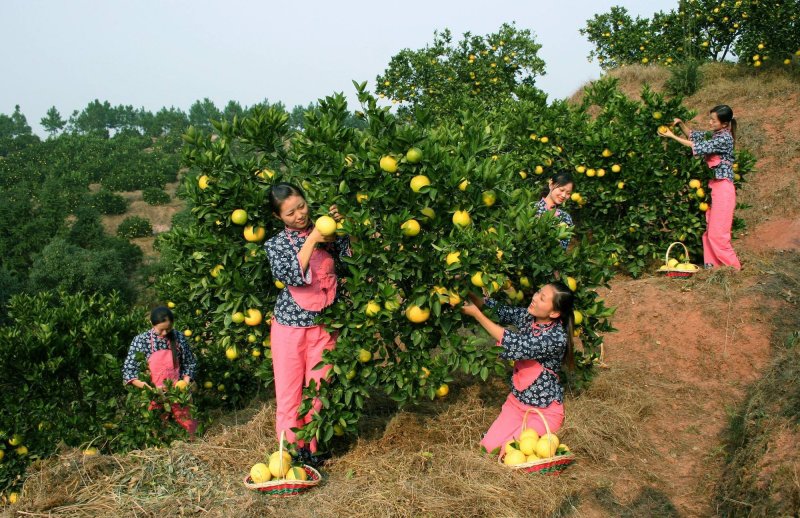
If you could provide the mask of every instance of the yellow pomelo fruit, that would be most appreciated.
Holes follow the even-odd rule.
[[[574,325],[580,325],[583,321],[583,316],[581,312],[577,310],[573,310],[574,320]]]
[[[287,472],[286,479],[289,480],[297,480],[304,481],[308,479],[308,476],[304,468],[298,467],[293,467]]]
[[[380,312],[381,308],[379,304],[374,301],[369,301],[366,307],[365,312],[368,317],[374,317]]]
[[[510,466],[517,465],[525,463],[527,459],[525,454],[518,450],[509,450],[506,454],[503,459],[503,463]]]
[[[436,395],[440,398],[442,398],[448,395],[449,393],[449,386],[446,384],[442,384],[436,391]]]
[[[246,211],[242,209],[237,209],[232,212],[231,217],[231,221],[235,224],[239,225],[243,225],[247,220],[248,216]]]
[[[269,470],[272,476],[278,478],[283,478],[289,470],[291,466],[291,456],[288,452],[284,451],[281,459],[281,452],[277,451],[270,455],[268,464]]]
[[[209,183],[209,178],[207,175],[203,175],[198,178],[198,185],[201,190],[205,190],[208,187]]]
[[[430,313],[430,309],[423,309],[418,306],[414,305],[407,308],[406,315],[409,320],[414,323],[422,323],[429,319]]]
[[[382,157],[380,161],[380,168],[384,171],[389,173],[393,173],[397,171],[397,161],[392,157],[387,155]]]
[[[452,221],[457,227],[464,228],[471,225],[472,221],[469,212],[465,210],[457,210],[452,217]]]
[[[423,175],[418,175],[411,178],[410,185],[411,189],[415,192],[419,192],[422,187],[428,186],[431,184],[430,180],[427,176]]]
[[[571,291],[575,291],[577,288],[577,281],[572,277],[568,276],[566,279],[566,283],[569,288]]]
[[[559,440],[557,436],[553,434],[546,434],[541,436],[537,442],[535,452],[538,457],[543,458],[548,458],[553,456],[559,444]]]
[[[263,241],[266,235],[266,231],[264,227],[246,226],[243,232],[244,239],[249,242],[258,242]]]
[[[447,254],[446,259],[446,263],[448,266],[453,264],[456,263],[460,262],[460,258],[461,252],[459,251],[454,251],[456,252],[451,252]]]
[[[316,220],[315,227],[321,235],[325,236],[329,236],[333,235],[336,231],[336,221],[332,217],[328,216],[321,216]]]
[[[527,456],[535,453],[538,442],[538,438],[531,436],[523,438],[519,438],[519,450]]]
[[[226,358],[232,361],[238,358],[238,352],[236,348],[234,347],[228,347],[225,352]]]
[[[483,281],[483,276],[482,272],[475,272],[471,277],[471,282],[474,286],[479,287],[484,287],[485,285]]]
[[[538,442],[539,436],[538,432],[535,429],[531,428],[525,428],[520,435],[520,440],[531,437],[535,438]]]
[[[257,309],[253,308],[249,308],[247,311],[247,315],[244,320],[245,324],[251,326],[256,326],[262,323],[263,317],[261,311]]]
[[[250,472],[250,477],[253,483],[257,483],[256,484],[270,481],[272,477],[272,473],[267,465],[263,463],[257,463],[251,467]]]
[[[372,353],[369,351],[365,349],[360,349],[359,351],[358,358],[359,362],[364,363],[369,362],[372,358]]]
[[[182,379],[177,382],[176,381],[175,388],[176,388],[182,391],[187,389],[189,385],[187,381],[186,381]]]
[[[406,221],[401,225],[402,232],[406,236],[411,237],[415,236],[419,234],[421,228],[419,223],[414,219],[410,219]]]

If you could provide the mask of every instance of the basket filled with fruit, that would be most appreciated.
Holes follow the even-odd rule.
[[[528,414],[531,410],[525,412],[519,439],[510,441],[505,446],[505,454],[499,457],[498,461],[513,469],[521,470],[530,473],[534,472],[557,476],[576,460],[574,455],[566,444],[560,443],[559,439],[555,434],[551,433],[547,421],[539,410],[532,409],[539,416],[544,424],[546,433],[540,437],[535,429],[526,427]]]
[[[292,457],[284,448],[284,436],[282,432],[280,440],[279,450],[268,456],[266,463],[258,463],[252,466],[249,475],[244,478],[244,485],[249,489],[259,491],[275,497],[288,497],[298,495],[318,485],[322,478],[321,474],[313,467],[306,465],[292,465]]]
[[[668,248],[665,257],[665,263],[657,271],[665,274],[669,277],[685,278],[690,277],[695,273],[700,270],[700,267],[689,262],[689,253],[687,248],[682,242],[673,242]],[[670,258],[670,252],[675,245],[681,245],[684,250],[684,262],[680,262],[674,258]]]

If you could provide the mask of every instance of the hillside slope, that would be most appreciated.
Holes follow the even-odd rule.
[[[743,189],[739,200],[751,207],[737,211],[749,228],[735,244],[744,265],[743,272],[703,272],[688,280],[617,278],[603,296],[617,308],[614,324],[618,331],[606,339],[606,365],[588,391],[566,399],[567,423],[559,436],[579,454],[579,462],[559,478],[519,475],[481,456],[476,449],[479,438],[494,418],[507,392],[501,379],[483,385],[467,378],[453,385],[449,399],[399,411],[375,401],[357,442],[338,450],[325,469],[325,484],[299,499],[273,499],[248,492],[240,482],[251,465],[273,450],[274,403],[270,400],[224,418],[201,440],[164,449],[86,458],[73,450],[35,466],[18,505],[7,512],[48,513],[53,516],[116,516],[170,514],[221,516],[589,516],[710,516],[718,512],[718,483],[728,467],[725,434],[730,415],[745,398],[749,386],[761,378],[788,331],[800,328],[797,303],[800,236],[798,217],[800,127],[790,107],[800,105],[800,86],[781,74],[754,76],[725,65],[705,67],[706,85],[685,102],[699,112],[695,125],[703,126],[706,109],[723,101],[733,106],[740,123],[740,144],[758,155],[758,171]],[[614,73],[628,93],[637,96],[644,78],[660,90],[669,72],[658,68],[627,67]]]

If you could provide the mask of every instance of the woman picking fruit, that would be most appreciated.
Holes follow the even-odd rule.
[[[124,383],[140,388],[147,388],[153,391],[153,387],[145,381],[138,379],[141,367],[136,354],[143,354],[147,362],[152,385],[161,390],[166,380],[172,380],[174,386],[185,387],[194,379],[196,371],[196,359],[183,335],[173,330],[174,316],[169,308],[161,306],[151,310],[150,319],[153,327],[133,339],[122,369]],[[197,421],[192,419],[188,408],[178,405],[171,405],[170,412],[176,422],[193,436],[197,428]],[[158,404],[151,402],[149,410],[158,408]]]
[[[565,201],[569,199],[574,188],[574,180],[572,176],[569,172],[557,172],[549,180],[547,188],[543,190],[542,194],[543,198],[536,204],[537,216],[540,216],[548,211],[554,211],[554,216],[571,228],[573,225],[573,221],[570,215],[564,210],[559,208]],[[569,244],[570,239],[563,239],[561,242],[562,249],[566,250]]]
[[[741,264],[731,244],[731,231],[736,200],[733,169],[736,122],[731,108],[726,105],[718,105],[710,110],[709,126],[713,133],[710,139],[706,139],[703,131],[692,131],[690,127],[680,119],[675,119],[673,125],[677,125],[688,138],[676,136],[670,129],[659,133],[662,137],[671,138],[681,144],[692,148],[693,155],[704,155],[704,161],[714,173],[714,179],[709,181],[712,203],[706,214],[707,229],[702,236],[705,267],[710,268],[723,265],[731,266],[737,270],[741,269]]]
[[[533,295],[530,305],[526,308],[506,306],[488,298],[482,300],[472,293],[461,309],[464,314],[474,317],[483,328],[494,338],[501,349],[499,355],[502,360],[514,360],[511,391],[502,407],[501,412],[480,443],[487,451],[504,453],[506,442],[518,438],[526,411],[537,409],[543,414],[552,433],[559,431],[564,419],[563,400],[564,391],[558,374],[564,362],[571,369],[574,365],[572,341],[574,293],[562,282],[553,282],[544,286]],[[501,324],[515,326],[518,331],[511,331],[491,321],[480,309],[485,305],[497,311]],[[528,419],[527,425],[541,435],[547,432],[540,419]]]
[[[337,290],[337,277],[335,271],[335,258],[352,255],[349,239],[345,237],[336,238],[334,221],[328,222],[332,228],[319,228],[312,226],[307,202],[301,188],[290,184],[280,183],[272,186],[270,198],[273,214],[285,224],[284,229],[266,242],[265,246],[273,277],[285,285],[276,301],[271,329],[272,356],[276,394],[276,431],[278,438],[283,430],[288,441],[299,446],[298,455],[313,464],[317,460],[311,456],[317,449],[315,439],[308,444],[297,441],[293,430],[311,421],[311,412],[304,416],[299,415],[303,389],[313,380],[318,384],[331,367],[313,370],[322,360],[323,351],[334,348],[335,340],[316,320],[320,313],[334,302]],[[335,205],[329,208],[329,212],[335,221],[343,219]],[[321,402],[314,401],[315,412],[321,408]]]

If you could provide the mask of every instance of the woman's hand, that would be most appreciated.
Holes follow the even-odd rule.
[[[664,138],[674,138],[675,136],[672,130],[670,129],[665,129],[667,130],[663,132],[657,131],[658,135]]]
[[[337,222],[341,222],[344,218],[344,216],[339,213],[337,205],[334,204],[329,207],[329,215]]]
[[[678,118],[674,118],[673,121],[672,126],[679,126],[684,123],[683,122],[682,119]]]
[[[461,312],[466,315],[470,316],[474,318],[482,313],[479,307],[474,304],[470,301],[465,301],[460,308]]]
[[[322,243],[326,243],[335,242],[337,237],[335,233],[328,236],[323,236],[316,227],[315,227],[308,236],[307,241],[311,241],[314,245]]]

